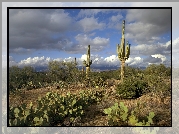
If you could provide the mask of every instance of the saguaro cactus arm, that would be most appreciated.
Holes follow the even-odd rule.
[[[92,60],[90,60],[90,45],[88,45],[87,56],[87,60],[84,60],[83,62],[84,66],[89,67],[90,67],[91,63],[92,65]]]
[[[117,49],[118,57],[120,60],[122,56],[121,53],[121,49],[119,44],[117,44]]]
[[[128,59],[130,54],[130,44],[127,42],[126,48],[125,59]]]

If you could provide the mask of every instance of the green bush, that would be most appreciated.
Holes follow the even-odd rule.
[[[167,67],[163,64],[158,65],[154,64],[149,65],[145,70],[144,73],[147,75],[154,75],[158,76],[163,77],[171,76],[171,68],[169,67]]]
[[[129,77],[124,79],[124,82],[118,85],[116,91],[117,89],[117,92],[120,96],[122,98],[137,98],[141,96],[146,92],[148,85],[147,83],[144,79],[143,75],[139,75],[135,77],[133,76]]]
[[[167,80],[171,80],[170,79],[163,77],[158,76],[154,74],[150,75],[146,75],[145,74],[144,79],[148,84],[148,91],[150,92],[165,91],[170,91],[171,89],[171,83]]]

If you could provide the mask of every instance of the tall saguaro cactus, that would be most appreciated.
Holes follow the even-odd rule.
[[[129,58],[130,52],[130,45],[127,40],[126,49],[125,51],[125,38],[124,34],[125,28],[125,20],[123,20],[122,31],[122,33],[121,44],[117,44],[117,49],[118,57],[121,62],[121,82],[123,82],[125,67],[125,61]]]
[[[87,53],[87,57],[86,62],[84,59],[83,63],[85,67],[86,65],[86,78],[88,79],[89,78],[90,66],[92,64],[92,60],[90,60],[90,45],[88,45]]]

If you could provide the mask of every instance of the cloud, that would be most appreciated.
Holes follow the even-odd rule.
[[[18,64],[11,55],[10,57],[9,55],[9,64],[10,68],[12,66],[18,66]]]
[[[168,28],[163,28],[163,26],[156,25],[149,23],[137,22],[133,22],[135,23],[130,23],[126,24],[126,28],[125,26],[126,32],[125,37],[128,39],[130,39],[134,41],[135,43],[140,44],[146,43],[149,44],[155,43],[160,39],[159,36],[163,35],[165,33],[169,33],[172,31],[169,29],[171,26],[166,27]]]
[[[160,54],[156,54],[154,55],[150,55],[153,57],[157,59],[158,58],[160,58],[162,63],[165,61],[166,61],[167,57],[166,59],[166,56]]]
[[[47,66],[49,61],[51,61],[51,60],[48,56],[46,59],[43,55],[43,57],[36,57],[32,58],[30,57],[26,59],[20,61],[18,64],[20,67],[27,66],[40,67],[38,66],[42,67]]]
[[[77,18],[88,17],[94,17],[99,14],[101,13],[103,16],[103,14],[116,13],[120,13],[121,11],[121,9],[81,9],[77,16]]]
[[[113,16],[109,19],[113,22],[118,22],[124,17],[120,14],[119,14],[115,16]]]
[[[21,62],[16,62],[14,58],[11,55],[9,58],[10,67],[14,65],[18,65],[20,67],[28,66],[39,67],[48,67],[49,60],[50,61],[56,61],[73,62],[75,58],[76,57],[59,58],[53,59],[49,57],[47,57],[45,58],[44,56],[40,57],[30,57],[26,59],[19,61]],[[120,67],[121,62],[120,61],[116,55],[112,55],[107,57],[103,57],[97,54],[95,55],[91,54],[91,57],[92,63],[91,67],[95,68],[96,67],[116,67],[116,68]],[[157,59],[151,56],[145,59],[144,59],[140,57],[130,57],[127,61],[126,59],[126,64],[128,64],[128,66],[138,67],[142,67],[147,66],[150,61],[150,63],[154,63],[161,62],[158,60],[154,60]],[[80,57],[75,59],[77,60],[78,66],[84,66],[83,63],[84,60],[86,60],[86,54],[84,54]],[[159,58],[158,58],[158,59],[162,60]],[[162,56],[161,58],[163,58]]]
[[[179,10],[178,6],[178,2],[173,3],[175,2],[170,3],[172,2],[134,2],[130,4],[132,5],[130,6],[135,7],[150,7],[148,6],[153,7],[172,7],[172,27],[173,31],[172,32],[176,29],[179,28],[178,22],[179,24],[178,14]],[[162,16],[165,14],[161,14]],[[155,14],[156,13],[152,14],[155,15]]]
[[[43,32],[47,31],[45,32],[64,32],[67,30],[65,29],[70,29],[72,28],[70,24],[72,24],[72,20],[71,17],[68,16],[68,13],[65,13],[63,9],[52,9],[48,10],[44,9],[10,9],[9,12],[9,23],[10,31],[11,35],[14,35],[18,33],[18,32],[22,34],[25,29],[25,32],[33,32],[35,29],[38,33]],[[15,29],[19,31],[14,31]],[[10,29],[13,28],[12,30]]]
[[[80,45],[84,45],[83,43],[87,44],[96,45],[95,47],[96,51],[103,49],[102,44],[104,44],[104,46],[109,43],[109,39],[102,38],[98,36],[92,40],[84,34],[85,39],[83,39],[79,34],[75,36],[76,42],[71,42],[75,39],[68,33],[72,34],[76,31],[81,32],[89,32],[97,29],[101,30],[105,27],[105,23],[98,22],[98,19],[92,17],[88,18],[84,18],[78,21],[79,22],[74,22],[73,18],[69,16],[69,14],[62,9],[51,9],[47,10],[43,9],[40,10],[36,9],[33,10],[29,9],[10,9],[9,22],[9,30],[10,28],[9,37],[9,43],[10,53],[14,53],[19,54],[29,53],[33,52],[37,50],[54,50],[65,51],[71,53],[76,53],[79,49],[85,50],[82,48],[76,48]],[[88,33],[89,37],[95,34],[93,33]],[[71,49],[71,47],[77,49]],[[84,40],[87,39],[87,41]]]
[[[69,46],[71,47],[67,48],[69,52],[71,50],[72,53],[81,53],[85,51],[86,52],[88,44],[89,45],[90,45],[91,52],[92,51],[97,52],[102,50],[107,46],[109,45],[109,38],[105,39],[107,38],[103,38],[98,36],[94,38],[90,38],[91,35],[88,36],[87,34],[78,34],[75,38],[77,42],[72,45],[74,46]]]
[[[138,67],[143,66],[141,67],[146,66],[143,62],[143,58],[139,57],[132,57],[132,56],[128,58],[128,61],[127,59],[125,63],[129,65],[128,66]]]
[[[105,58],[104,60],[106,60],[108,62],[115,62],[119,59],[118,58],[116,55],[112,55],[110,56]]]
[[[64,34],[68,31],[72,31],[78,29],[78,26],[73,26],[75,25],[73,22],[72,18],[67,15],[69,14],[63,11],[65,10],[59,9],[48,9],[50,10],[37,9],[31,10],[33,9],[10,9],[9,22],[9,40],[10,52],[16,52],[20,49],[33,49],[37,50],[42,49],[56,49],[61,50],[63,45],[64,45],[64,40],[70,41],[70,39]],[[18,50],[13,50],[16,49]]]
[[[23,54],[28,54],[34,51],[32,50],[34,49],[26,49],[22,48],[18,47],[20,48],[10,49],[10,53]]]
[[[147,23],[165,28],[164,30],[169,31],[171,30],[171,9],[144,9],[146,10],[140,9],[129,9],[131,10],[127,10],[126,21],[130,23],[130,22],[134,22],[135,21],[147,24]],[[160,20],[159,18],[160,16]]]
[[[104,11],[104,10],[101,10],[101,9],[93,9],[92,11],[91,9],[81,9],[80,12],[78,13],[77,18],[82,18],[82,17],[91,17],[94,16],[101,12]],[[105,10],[105,11],[107,11]]]
[[[160,63],[162,62],[161,58],[157,57],[154,55],[154,56],[148,56],[147,58],[144,59],[144,62],[153,63],[153,64]],[[155,56],[155,57],[154,56]]]
[[[126,16],[125,21],[126,19],[126,28],[125,26],[126,32],[126,38],[129,39],[133,40],[136,44],[144,44],[144,43],[148,44],[152,44],[158,42],[160,38],[159,37],[159,36],[163,36],[166,33],[170,34],[171,32],[171,10],[169,9],[130,9],[125,11],[127,12]]]
[[[94,29],[99,29],[100,30],[104,29],[105,25],[105,23],[98,23],[98,20],[93,17],[88,18],[86,17],[83,19],[82,19],[78,22],[82,27],[85,33],[91,31],[96,30]]]
[[[130,52],[132,53],[130,54],[134,54],[147,55],[151,55],[158,54],[167,55],[171,55],[171,41],[169,41],[165,43],[159,43],[159,42],[156,44],[146,45],[148,44],[142,44],[135,46],[131,46],[131,50],[134,50]]]
[[[114,15],[113,16],[109,18],[108,28],[113,28],[114,29],[121,30],[122,24],[121,26],[122,22],[122,18],[123,19],[125,18],[121,15],[123,14],[118,13],[120,14]]]

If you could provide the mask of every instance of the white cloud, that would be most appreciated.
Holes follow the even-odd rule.
[[[167,58],[166,57],[166,56],[160,54],[156,54],[154,55],[150,55],[153,57],[157,58],[161,58],[163,64],[164,60],[165,62]]]
[[[87,55],[85,54],[84,53],[81,57],[81,59],[82,61],[87,59]]]
[[[117,55],[112,55],[105,58],[98,55],[91,55],[92,62],[93,62],[92,66],[102,66],[100,67],[109,66],[113,66],[120,67],[121,62],[119,61],[121,60],[119,60]],[[143,58],[139,57],[130,57],[125,63],[129,65],[130,66],[137,66],[135,67],[139,66],[138,67],[142,66],[143,67],[147,65],[149,63],[143,63]],[[86,55],[82,55],[80,59],[81,61],[86,60]]]
[[[71,25],[73,20],[72,19],[69,15],[69,14],[64,12],[64,10],[55,10],[57,11],[53,13],[50,17],[50,23],[52,23],[48,25],[56,26],[53,28],[57,27],[55,28],[58,29],[60,31],[65,31],[69,29],[67,28],[71,28],[70,25]]]
[[[149,55],[159,54],[166,55],[171,54],[171,41],[167,41],[166,43],[159,43],[159,42],[155,44],[149,44],[151,45],[145,44],[140,44],[136,46],[132,46],[131,44],[131,51],[132,49],[131,54]]]
[[[36,57],[32,58],[30,57],[26,59],[20,61],[18,64],[20,67],[27,66],[31,66],[38,67],[38,66],[42,67],[43,65],[43,67],[48,65],[48,62],[51,61],[50,57],[45,58],[44,56],[40,57]]]
[[[112,56],[107,57],[104,59],[105,61],[110,63],[111,61],[112,63],[117,61],[118,63],[119,60],[117,56],[115,55],[110,55]]]
[[[48,66],[49,61],[56,61],[73,62],[75,58],[76,57],[59,58],[53,59],[49,57],[47,57],[45,58],[44,56],[40,57],[34,57],[32,58],[30,57],[26,59],[19,61],[21,62],[16,63],[12,56],[10,56],[9,59],[10,66],[15,65],[17,65],[21,67],[25,66],[42,67],[48,67]],[[144,58],[137,56],[130,56],[126,61],[125,63],[129,65],[127,66],[138,67],[145,67],[149,64],[152,63],[157,64],[164,63],[168,65],[170,65],[170,64],[169,60],[168,62],[165,56],[160,54],[154,54],[156,55],[152,55],[144,59]],[[107,57],[103,57],[99,55],[95,55],[91,54],[90,59],[92,60],[92,64],[91,66],[95,68],[96,67],[120,67],[121,63],[117,55],[112,55]],[[83,63],[84,60],[86,60],[86,54],[82,54],[80,58],[76,58],[79,67],[80,66],[84,66]]]
[[[162,38],[158,37],[153,37],[150,39],[156,40],[160,40]]]
[[[81,9],[77,16],[77,18],[88,17],[94,17],[98,14],[100,13],[103,14],[107,14],[113,12],[113,13],[117,13],[121,12],[121,9]],[[115,16],[118,17],[120,16]]]
[[[113,16],[109,19],[113,22],[119,22],[123,17],[123,16],[119,14],[115,16]]]
[[[126,59],[126,64],[128,64],[128,66],[139,66],[137,67],[143,66],[144,62],[143,64],[143,58],[139,57],[129,57],[127,61]]]
[[[121,30],[122,24],[121,26],[122,22],[121,19],[125,18],[119,13],[120,14],[114,15],[113,16],[109,18],[108,28],[113,28],[119,30]]]
[[[95,15],[102,11],[103,10],[97,9],[91,9],[93,10],[89,9],[81,9],[80,12],[79,12],[77,17],[79,18],[84,17],[90,17]]]
[[[9,64],[10,68],[12,66],[18,66],[18,64],[11,55],[10,57],[9,55]]]
[[[98,29],[100,30],[104,29],[105,25],[105,23],[99,23],[97,19],[93,17],[87,18],[86,16],[84,19],[82,19],[78,22],[80,26],[81,25],[85,33],[91,31]]]
[[[75,38],[78,43],[78,45],[76,49],[79,51],[81,48],[84,52],[84,49],[86,52],[87,45],[91,45],[90,46],[91,51],[99,51],[101,50],[108,45],[109,45],[109,38],[105,39],[107,38],[96,37],[92,39],[93,38],[91,38],[86,34],[78,34]]]
[[[106,64],[104,62],[104,58],[99,56],[100,55],[95,55],[91,54],[90,56],[90,60],[92,60],[92,66],[96,66]],[[84,54],[80,57],[82,58],[77,59],[79,60],[80,67],[82,65],[83,67],[83,61],[87,59],[87,55],[85,54]]]

